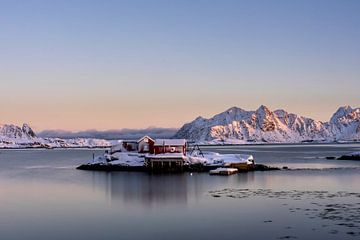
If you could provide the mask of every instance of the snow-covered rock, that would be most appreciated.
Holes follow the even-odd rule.
[[[327,142],[340,141],[351,141],[360,139],[360,108],[354,109],[348,106],[340,108],[333,116],[329,122],[325,122],[318,121],[291,113],[281,109],[273,111],[263,105],[255,111],[247,111],[237,107],[233,107],[222,113],[218,114],[208,120],[200,116],[191,122],[186,124],[176,133],[175,138],[183,138],[200,143],[225,143],[232,144],[254,142],[289,143],[296,143],[306,141],[323,141]]]
[[[337,159],[340,160],[360,160],[360,152],[354,152],[347,154],[343,155]]]
[[[249,165],[254,165],[254,160],[252,155],[240,154],[221,154],[214,152],[203,152],[202,156],[195,152],[186,156],[181,153],[175,153],[155,154],[157,155],[149,154],[143,154],[135,152],[129,152],[125,150],[124,152],[116,152],[112,154],[106,153],[103,155],[96,157],[92,160],[87,163],[89,165],[97,165],[99,164],[104,165],[125,166],[129,166],[136,167],[145,166],[145,158],[148,157],[160,159],[162,158],[166,159],[173,158],[177,159],[182,158],[186,165],[190,165],[197,164],[208,166],[229,166],[232,164],[237,164],[241,163]]]
[[[108,164],[114,165],[129,166],[144,166],[144,155],[132,152],[118,152],[111,155],[111,160]]]
[[[349,154],[346,154],[350,156],[355,156],[360,157],[360,152],[353,152]]]
[[[211,166],[227,166],[231,164],[243,163],[251,165],[254,164],[254,159],[252,155],[240,154],[220,154],[216,152],[203,152],[203,154],[201,155],[197,153],[193,154],[187,156],[187,163],[190,164],[199,164]]]

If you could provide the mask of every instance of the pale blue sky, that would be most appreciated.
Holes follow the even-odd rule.
[[[273,109],[280,108],[324,121],[341,105],[360,106],[360,1],[253,1],[200,0],[158,1],[92,1],[88,0],[56,1],[6,1],[0,0],[0,79],[1,83],[0,108],[0,123],[17,123],[28,122],[38,129],[60,129],[77,130],[90,129],[142,128],[150,126],[177,127],[199,115],[207,117],[233,106],[238,106],[247,109],[256,109],[261,103]]]

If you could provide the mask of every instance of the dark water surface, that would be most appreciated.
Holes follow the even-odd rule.
[[[91,158],[94,150],[0,150],[0,239],[204,239],[360,239],[360,162],[348,161],[324,160],[324,156],[335,156],[354,151],[360,151],[360,144],[340,144],[338,145],[288,145],[209,147],[205,149],[225,153],[242,153],[253,154],[257,162],[275,166],[286,166],[295,170],[246,173],[229,176],[210,176],[206,173],[188,173],[172,175],[151,175],[146,173],[120,172],[108,173],[75,170],[75,167]],[[104,150],[97,150],[95,154],[101,154]]]

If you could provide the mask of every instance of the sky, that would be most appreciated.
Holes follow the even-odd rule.
[[[52,1],[14,0],[0,0],[0,123],[20,124],[27,121],[35,130],[60,129],[75,131],[90,129],[104,130],[109,129],[160,127],[179,127],[199,116],[210,117],[233,106],[255,111],[262,103],[273,110],[278,108],[327,122],[339,106],[348,105],[360,108],[360,1],[343,0],[307,1],[284,1],[180,0],[131,0],[127,1],[97,0],[56,0]]]

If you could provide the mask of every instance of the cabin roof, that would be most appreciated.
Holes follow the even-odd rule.
[[[154,139],[153,139],[147,135],[144,136],[137,141],[139,143],[146,138],[147,138],[152,141],[155,142]]]
[[[182,146],[186,145],[186,140],[184,139],[156,139],[154,145],[155,146]]]

